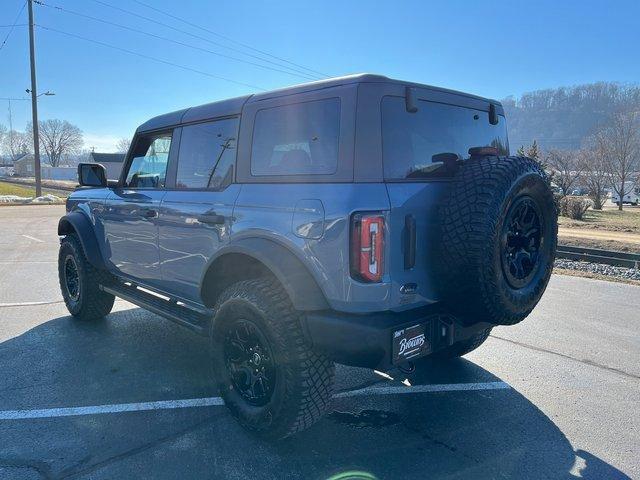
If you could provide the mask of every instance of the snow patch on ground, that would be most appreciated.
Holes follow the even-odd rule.
[[[31,202],[32,203],[47,203],[62,202],[63,200],[62,198],[51,194],[46,195],[34,198]]]
[[[59,203],[64,202],[62,198],[51,194],[47,194],[39,197],[34,198],[30,197],[23,197],[15,195],[0,195],[0,203],[31,204],[29,203],[40,204],[55,203]]]

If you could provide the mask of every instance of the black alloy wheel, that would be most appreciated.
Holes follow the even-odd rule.
[[[539,253],[544,237],[542,215],[536,202],[530,196],[523,196],[515,200],[509,209],[504,223],[502,235],[502,267],[504,275],[513,289],[520,289],[527,285],[535,275],[539,264]]]
[[[268,403],[271,398],[277,379],[274,358],[265,335],[255,323],[249,320],[239,319],[229,324],[224,341],[224,362],[233,386],[246,402],[255,406],[262,406]]]
[[[64,266],[64,284],[70,300],[77,302],[80,296],[80,281],[77,263],[72,255],[66,255]]]

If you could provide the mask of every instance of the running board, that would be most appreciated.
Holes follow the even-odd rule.
[[[202,335],[206,335],[211,314],[210,312],[200,312],[182,305],[171,299],[165,299],[153,294],[142,290],[133,285],[119,283],[115,285],[101,285],[100,288],[104,291],[152,312],[183,326]]]

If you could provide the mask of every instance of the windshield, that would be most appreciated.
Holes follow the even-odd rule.
[[[404,98],[387,96],[382,99],[382,126],[384,173],[386,180],[441,177],[448,175],[447,169],[442,168],[442,156],[433,157],[445,153],[453,153],[464,159],[468,158],[468,152],[471,147],[491,146],[496,147],[500,155],[508,155],[508,145],[505,118],[499,114],[497,125],[490,125],[488,112],[454,105],[423,101],[418,101],[418,110],[414,113],[407,112]]]

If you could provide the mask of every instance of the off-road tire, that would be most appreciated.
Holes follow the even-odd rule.
[[[446,280],[442,294],[451,309],[463,323],[468,324],[484,321],[494,324],[511,325],[523,320],[539,301],[548,283],[552,271],[557,243],[557,212],[547,176],[541,166],[528,157],[473,156],[461,166],[450,187],[448,198],[441,208],[443,276]],[[541,234],[535,267],[531,268],[525,284],[514,286],[513,281],[503,264],[505,252],[504,241],[507,237],[504,232],[510,222],[511,208],[524,201],[529,202],[538,215]]]
[[[305,339],[301,325],[301,313],[295,310],[287,294],[277,280],[269,278],[244,281],[239,282],[227,288],[217,300],[210,331],[210,339],[213,374],[221,395],[230,411],[244,427],[262,437],[273,439],[284,438],[311,426],[323,416],[331,400],[335,366],[327,357],[313,351]],[[261,406],[252,405],[235,389],[225,362],[224,341],[226,333],[239,318],[249,320],[258,327],[266,339],[275,360],[276,381],[274,389],[267,403]]]
[[[85,321],[99,320],[111,312],[116,297],[101,290],[99,285],[108,283],[111,279],[110,274],[93,266],[87,259],[82,246],[76,235],[72,234],[64,237],[60,246],[58,262],[59,281],[62,295],[68,310],[75,318]],[[76,299],[71,297],[66,286],[66,279],[65,266],[69,256],[71,256],[77,268],[79,291]]]

